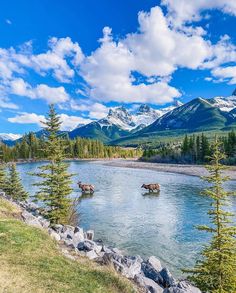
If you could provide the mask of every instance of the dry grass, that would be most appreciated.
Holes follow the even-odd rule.
[[[42,230],[27,226],[22,222],[16,219],[19,215],[20,211],[9,203],[1,199],[0,200],[0,293],[62,293],[66,292],[75,293],[123,293],[128,293],[135,292],[130,282],[122,278],[112,270],[106,267],[101,267],[92,262],[82,258],[76,261],[65,258],[59,251],[54,241]]]

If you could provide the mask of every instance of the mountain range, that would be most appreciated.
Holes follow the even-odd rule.
[[[154,109],[144,103],[135,110],[130,111],[123,106],[110,109],[107,116],[103,118],[85,125],[79,125],[73,130],[67,133],[70,138],[82,137],[101,140],[105,143],[129,145],[134,141],[140,140],[144,141],[153,137],[162,136],[166,134],[171,135],[177,135],[181,133],[185,133],[197,131],[222,130],[228,130],[236,127],[236,89],[230,97],[217,97],[210,99],[196,98],[184,104],[177,102],[168,107],[160,109]],[[13,140],[18,138],[11,134],[0,134],[0,140],[12,143]],[[42,131],[35,133],[38,137],[42,135]]]

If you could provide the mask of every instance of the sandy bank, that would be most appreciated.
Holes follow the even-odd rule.
[[[107,161],[96,161],[96,163],[100,163],[104,165],[111,166],[119,167],[132,168],[136,168],[152,170],[163,172],[167,172],[176,173],[194,176],[204,176],[208,174],[207,170],[201,165],[189,165],[171,164],[153,163],[141,162],[136,160],[114,159],[113,160]],[[225,175],[230,176],[231,180],[236,180],[236,167],[232,165],[229,169],[224,172]]]

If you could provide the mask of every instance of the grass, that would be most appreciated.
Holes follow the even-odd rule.
[[[122,292],[127,293],[136,292],[129,281],[121,277],[111,268],[99,266],[92,262],[84,258],[78,258],[78,260],[74,261],[64,257],[59,250],[56,243],[42,230],[28,226],[19,220],[20,212],[18,208],[13,206],[8,202],[0,198],[0,289],[0,293],[50,293],[62,293],[66,292],[75,293],[105,293]]]

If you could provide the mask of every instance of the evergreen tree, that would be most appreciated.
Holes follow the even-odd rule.
[[[229,178],[222,175],[222,172],[226,167],[220,163],[225,157],[225,156],[221,149],[221,145],[217,139],[213,145],[213,153],[210,159],[211,165],[207,166],[210,175],[204,178],[211,186],[204,191],[204,194],[212,199],[211,208],[208,213],[210,218],[211,226],[199,226],[198,229],[208,232],[212,234],[212,238],[209,245],[207,245],[201,253],[201,259],[198,260],[193,270],[187,270],[191,275],[190,280],[194,282],[203,292],[220,293],[235,293],[236,291],[236,227],[232,225],[232,221],[233,213],[225,211],[224,207],[228,201],[228,196],[232,195],[232,193],[225,191],[222,186]]]
[[[16,164],[14,163],[12,163],[9,168],[9,172],[7,182],[6,193],[10,196],[15,200],[17,200],[22,201],[27,199],[28,195],[28,194],[24,189],[21,182],[19,175],[16,169]]]
[[[3,161],[3,156],[1,151],[0,154],[0,191],[4,191],[5,193],[6,189],[6,185],[8,184],[6,184],[7,180],[6,173],[6,167],[4,162]]]
[[[50,162],[46,165],[39,167],[40,172],[32,174],[44,179],[35,185],[40,187],[40,189],[35,196],[36,200],[43,201],[45,206],[44,213],[46,217],[50,220],[52,224],[57,223],[67,223],[72,202],[71,203],[70,195],[72,191],[71,184],[71,179],[72,175],[67,172],[68,166],[69,165],[63,162],[64,157],[65,149],[62,138],[58,135],[60,128],[61,123],[60,119],[55,110],[54,105],[50,105],[49,113],[45,123],[45,130],[48,134],[48,138],[45,142],[46,146],[46,155]]]

